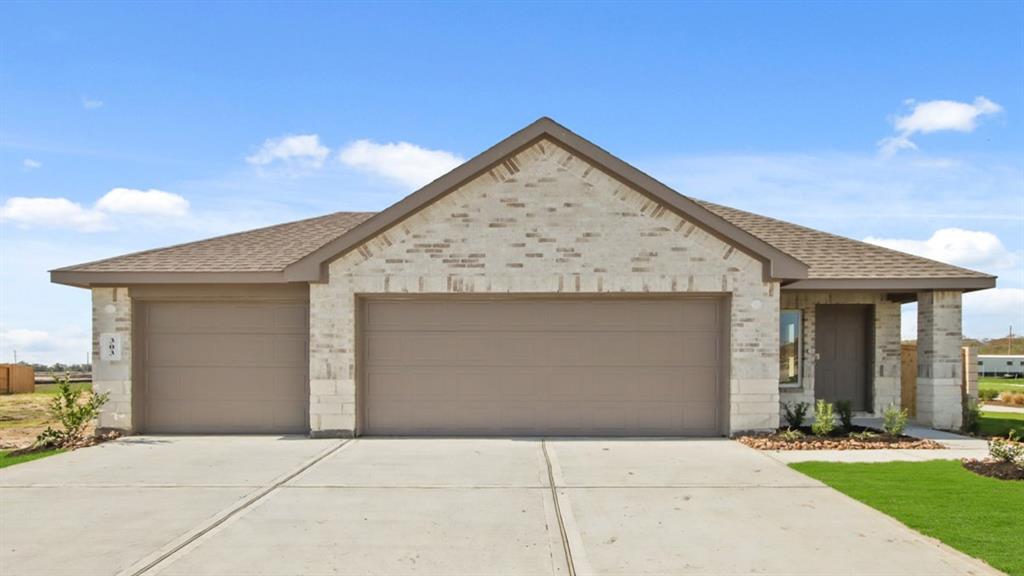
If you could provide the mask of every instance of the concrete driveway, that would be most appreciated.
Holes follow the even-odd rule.
[[[6,469],[0,472],[0,570],[4,575],[29,574],[297,575],[302,574],[770,574],[992,574],[996,572],[738,443],[724,440],[363,439],[346,441],[280,437],[135,437]]]

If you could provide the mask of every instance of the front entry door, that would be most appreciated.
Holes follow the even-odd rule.
[[[816,310],[816,347],[817,359],[815,371],[815,398],[832,402],[848,400],[853,411],[870,411],[870,380],[872,361],[871,353],[873,305],[817,305]]]

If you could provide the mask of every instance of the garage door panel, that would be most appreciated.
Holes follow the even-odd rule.
[[[681,400],[687,402],[716,402],[716,384],[719,380],[720,374],[720,367],[690,367],[681,377],[682,385],[679,389],[681,394]]]
[[[370,434],[543,434],[550,435],[717,434],[721,358],[719,301],[706,298],[689,300],[530,300],[494,301],[423,300],[367,302],[364,331],[365,426]]]
[[[308,354],[307,307],[303,304],[276,302],[235,303],[231,302],[154,302],[145,304],[143,375],[144,427],[149,432],[190,433],[300,433],[308,430]]]
[[[693,333],[688,333],[682,336],[681,345],[681,364],[687,366],[718,366],[720,361],[719,342],[707,332],[697,332]]]
[[[714,425],[717,417],[718,408],[715,402],[687,402],[680,405],[682,412],[684,430],[690,431],[691,430],[696,431],[705,430]]]

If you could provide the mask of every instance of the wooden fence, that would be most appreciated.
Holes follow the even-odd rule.
[[[34,373],[34,369],[30,366],[19,364],[0,364],[0,394],[8,394],[29,393],[34,392],[35,378]]]
[[[901,406],[906,409],[912,418],[916,416],[917,368],[917,348],[916,343],[903,343],[901,349]],[[976,350],[962,346],[961,351],[961,390],[963,394],[976,398],[978,390],[977,385],[978,374]]]

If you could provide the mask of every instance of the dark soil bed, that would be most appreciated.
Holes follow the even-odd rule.
[[[964,459],[962,462],[963,467],[979,475],[1005,480],[1011,480],[1024,481],[1024,469],[1011,463],[992,460],[982,460]]]
[[[945,449],[943,445],[931,440],[919,439],[907,436],[890,436],[865,427],[853,426],[852,433],[873,432],[877,433],[872,438],[861,438],[851,437],[847,432],[838,432],[826,437],[815,436],[809,427],[803,427],[799,429],[805,436],[795,439],[787,439],[782,435],[783,429],[771,434],[754,434],[741,436],[736,439],[745,445],[762,450],[861,450],[884,449]]]

